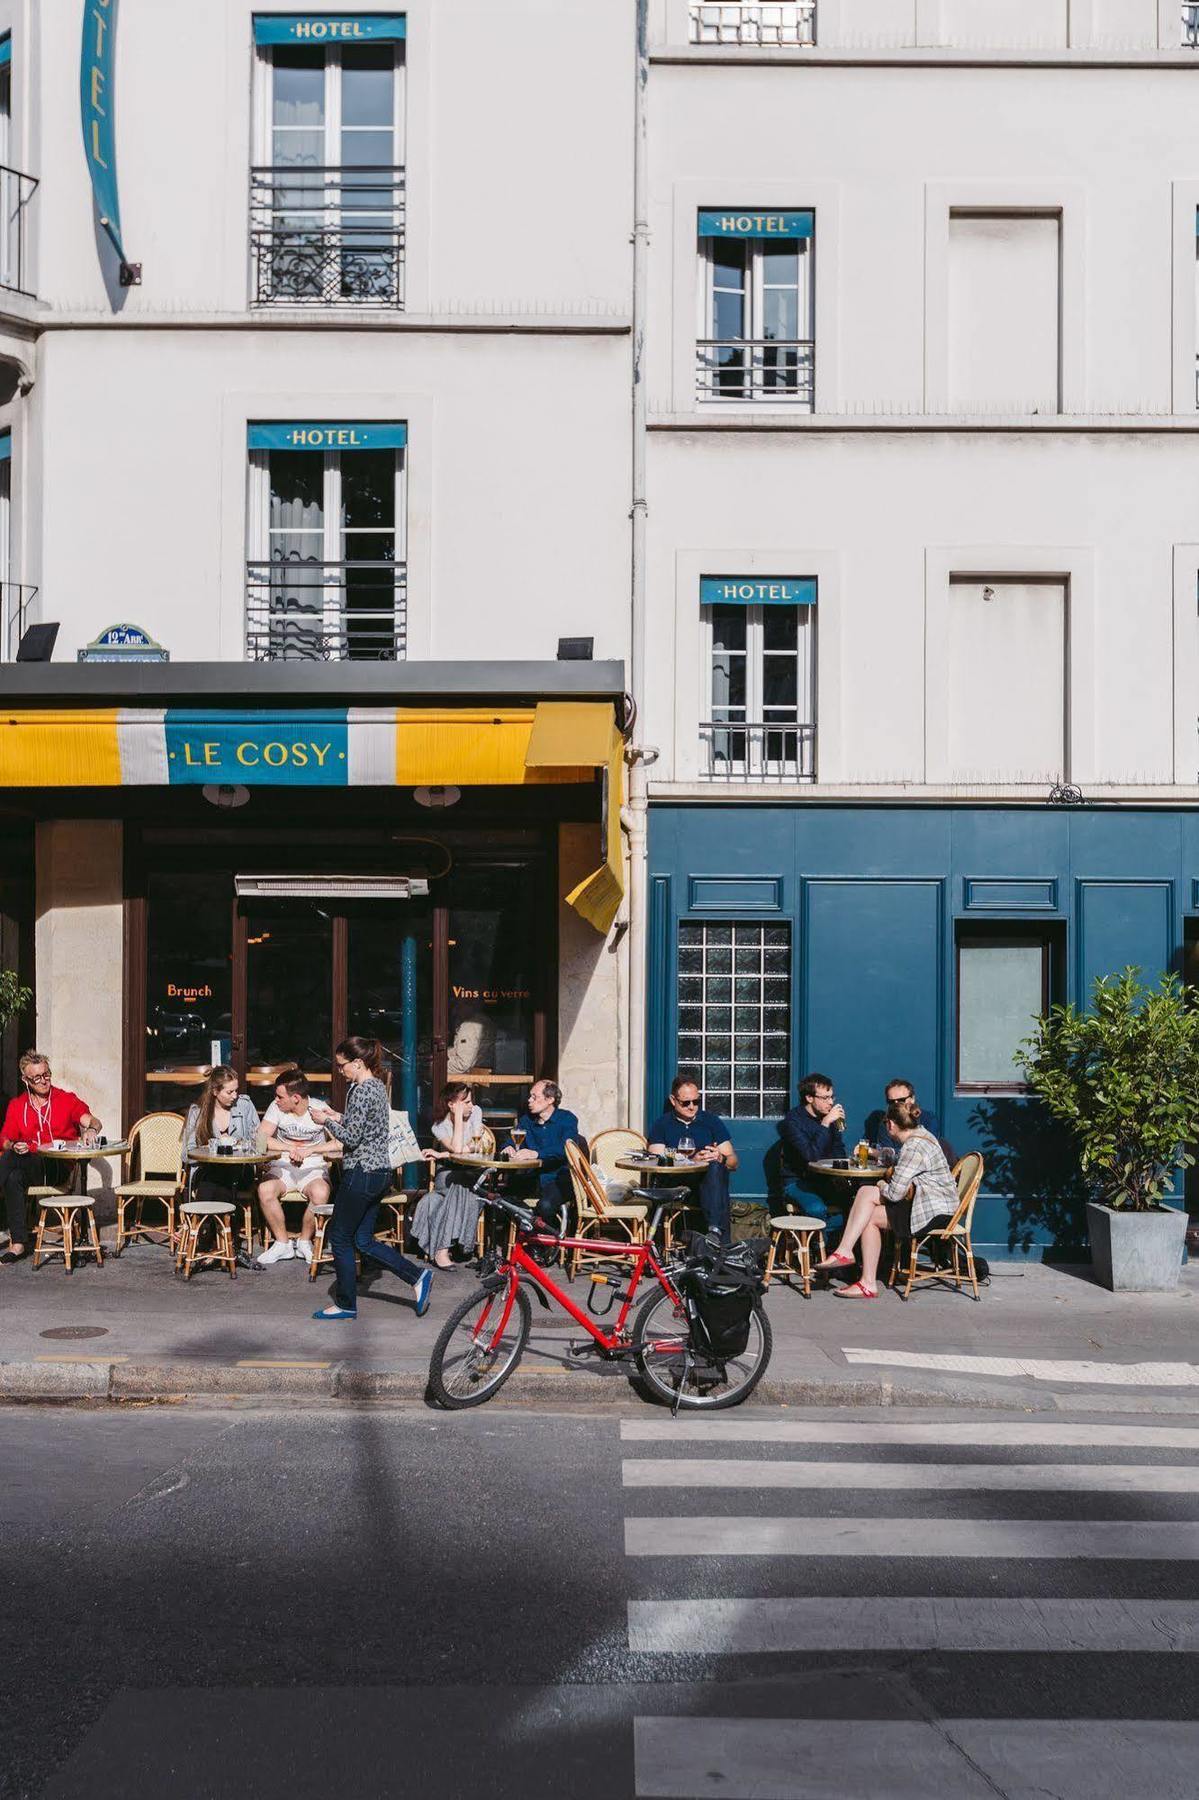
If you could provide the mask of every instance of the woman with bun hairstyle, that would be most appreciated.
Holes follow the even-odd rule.
[[[421,1268],[375,1236],[379,1205],[391,1182],[389,1095],[381,1076],[383,1059],[382,1046],[374,1039],[352,1035],[337,1045],[334,1055],[336,1070],[345,1078],[349,1089],[344,1113],[339,1114],[318,1102],[310,1102],[310,1115],[345,1146],[341,1174],[329,1233],[336,1278],[335,1303],[314,1313],[314,1319],[325,1322],[356,1318],[357,1288],[355,1250],[384,1266],[414,1287],[417,1316],[423,1316],[428,1309],[433,1271]]]

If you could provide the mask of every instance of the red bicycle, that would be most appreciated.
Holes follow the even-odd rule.
[[[432,1352],[429,1375],[431,1394],[444,1408],[461,1409],[483,1404],[495,1395],[518,1367],[531,1331],[532,1311],[528,1288],[534,1288],[543,1307],[553,1300],[588,1334],[586,1341],[569,1346],[571,1356],[594,1354],[605,1360],[631,1362],[653,1396],[674,1408],[717,1410],[743,1403],[761,1380],[771,1356],[773,1334],[755,1288],[742,1347],[718,1348],[677,1283],[686,1279],[688,1260],[660,1261],[650,1233],[642,1243],[562,1236],[542,1227],[528,1208],[493,1194],[483,1203],[513,1219],[518,1229],[508,1252],[493,1250],[482,1260],[479,1288],[459,1305],[443,1326]],[[585,1311],[555,1281],[529,1250],[553,1252],[583,1251],[622,1260],[628,1265],[601,1321],[619,1300],[619,1310],[609,1328]],[[644,1278],[651,1282],[629,1330],[629,1320]],[[592,1282],[610,1286],[608,1276],[592,1275]]]

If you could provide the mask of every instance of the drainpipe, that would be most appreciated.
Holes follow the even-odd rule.
[[[648,235],[648,0],[636,0],[636,16],[633,187],[631,376],[631,509],[630,688],[638,718],[643,716],[646,643],[646,442],[647,410],[644,371]],[[631,1127],[642,1129],[645,1101],[647,764],[656,760],[657,752],[632,743],[626,751],[628,796],[621,823],[628,839],[629,863],[627,954],[628,958],[627,1009],[621,1022],[622,1034],[627,1034],[625,1117]]]

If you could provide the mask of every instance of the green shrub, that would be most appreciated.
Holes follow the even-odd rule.
[[[1195,1162],[1187,1147],[1199,1136],[1199,1002],[1174,974],[1164,975],[1156,989],[1144,986],[1138,968],[1129,967],[1120,974],[1096,979],[1089,1013],[1069,1005],[1052,1007],[1017,1056],[1033,1091],[1075,1137],[1081,1167],[1099,1199],[1112,1206],[1142,1211],[1157,1205],[1172,1188],[1177,1171]]]
[[[33,997],[30,989],[21,985],[15,972],[8,970],[0,970],[0,1031],[28,1007]]]

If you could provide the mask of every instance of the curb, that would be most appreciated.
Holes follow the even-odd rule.
[[[0,1363],[0,1403],[183,1404],[193,1401],[273,1399],[322,1405],[426,1404],[426,1373],[334,1363],[327,1367],[248,1367],[212,1362],[113,1362],[80,1360]],[[885,1377],[783,1376],[766,1377],[751,1399],[754,1405],[815,1408],[987,1408],[1021,1411],[1065,1410],[1080,1397],[1048,1386],[1000,1386],[994,1382],[957,1380],[915,1382]],[[575,1411],[644,1405],[623,1372],[535,1368],[514,1374],[492,1405],[526,1406],[549,1402]],[[1166,1410],[1199,1413],[1199,1395],[1188,1406],[1181,1395],[1160,1396],[1152,1407],[1147,1396],[1104,1396],[1114,1410]]]

